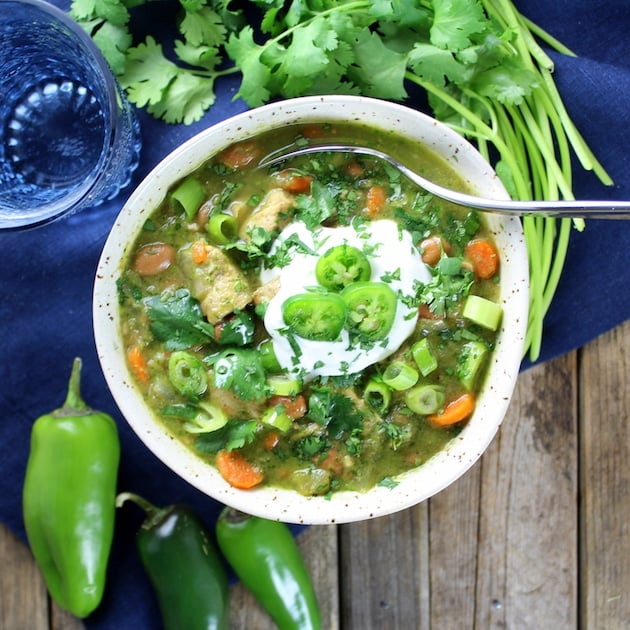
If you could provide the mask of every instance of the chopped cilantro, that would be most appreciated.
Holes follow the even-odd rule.
[[[390,421],[385,421],[379,424],[379,428],[384,431],[387,436],[389,437],[391,444],[393,450],[397,450],[403,444],[410,439],[412,431],[411,424],[405,424],[403,425],[394,423]]]
[[[389,477],[384,477],[384,478],[380,480],[377,484],[378,486],[383,487],[388,489],[392,489],[396,487],[400,483]]]
[[[119,277],[116,281],[116,285],[119,305],[123,305],[126,301],[129,298],[135,302],[140,302],[143,297],[142,289],[138,286],[131,282],[130,282],[128,278]]]
[[[468,294],[474,281],[474,275],[471,271],[462,268],[461,262],[458,258],[454,264],[448,261],[442,265],[441,262],[433,268],[429,268],[432,274],[432,279],[427,283],[417,283],[417,293],[413,300],[404,299],[405,304],[410,306],[412,302],[418,304],[427,304],[431,312],[440,317],[446,316],[461,303],[462,299]],[[454,271],[457,266],[460,271]]]

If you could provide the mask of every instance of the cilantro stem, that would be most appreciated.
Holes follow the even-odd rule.
[[[521,14],[521,18],[527,30],[531,32],[536,37],[553,49],[563,55],[575,57],[576,55],[573,51],[563,44],[544,29]]]
[[[551,75],[544,73],[542,77],[544,81],[547,92],[553,108],[561,118],[565,130],[578,159],[585,170],[592,170],[601,182],[605,185],[612,185],[612,180],[608,174],[592,152],[572,121],[567,111]]]
[[[561,225],[552,266],[548,278],[543,298],[543,307],[545,314],[550,306],[554,295],[558,286],[560,278],[565,262],[572,225],[571,219],[562,219],[560,222]]]
[[[518,177],[517,163],[511,151],[499,135],[471,110],[443,89],[436,85],[422,79],[415,74],[408,71],[405,75],[406,79],[418,85],[441,100],[450,107],[461,115],[473,128],[477,134],[484,137],[494,145],[508,165],[515,178],[519,183],[519,194],[525,195],[521,198],[527,199],[527,191],[522,178]]]
[[[265,41],[261,48],[265,50],[281,42],[289,37],[296,31],[302,29],[309,24],[316,18],[324,18],[334,14],[354,13],[371,7],[371,3],[366,0],[351,0],[350,2],[321,11],[313,11],[311,17],[301,20],[294,25],[286,29],[275,36]]]

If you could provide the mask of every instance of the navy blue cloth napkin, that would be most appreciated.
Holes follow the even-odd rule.
[[[184,502],[193,505],[211,527],[221,507],[176,477],[144,447],[123,419],[109,393],[96,356],[92,330],[91,297],[97,261],[111,225],[132,189],[128,189],[114,200],[98,208],[33,231],[0,235],[0,433],[0,519],[21,538],[25,538],[21,513],[21,491],[33,419],[61,405],[74,356],[83,357],[83,392],[85,400],[94,407],[108,412],[117,419],[122,443],[120,490],[136,491],[157,504]],[[630,91],[630,5],[613,0],[523,0],[517,4],[525,14],[578,53],[577,59],[553,54],[556,65],[555,78],[574,121],[614,179],[615,187],[605,188],[591,175],[580,173],[574,187],[578,198],[630,199],[630,109],[627,102]],[[541,358],[542,362],[581,346],[630,317],[629,264],[630,222],[591,221],[583,233],[574,232],[566,265],[556,297],[548,316]],[[128,506],[119,512],[106,595],[102,606],[86,623],[92,629],[159,628],[156,605],[134,549],[134,535],[141,518],[140,511]],[[248,109],[242,101],[232,99],[238,88],[237,79],[220,83],[217,103],[201,121],[191,126],[168,126],[140,112],[143,135],[143,154],[132,188],[174,147],[211,124]],[[55,2],[66,9],[63,0]]]

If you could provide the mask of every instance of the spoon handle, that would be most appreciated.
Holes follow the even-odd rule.
[[[399,170],[410,180],[422,188],[436,196],[458,205],[474,208],[481,211],[514,216],[527,216],[531,215],[564,218],[630,219],[630,201],[576,200],[543,201],[537,200],[527,201],[503,199],[488,199],[452,190],[439,185],[423,177],[388,154],[366,147],[336,144],[326,144],[324,145],[311,145],[288,151],[281,150],[268,155],[260,161],[258,167],[268,167],[300,155],[324,152],[337,152],[354,153],[372,156],[387,162]]]

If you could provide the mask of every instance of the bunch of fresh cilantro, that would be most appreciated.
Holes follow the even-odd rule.
[[[137,42],[130,27],[133,8],[148,0],[73,0],[70,14],[88,30],[105,55],[132,102],[170,123],[197,121],[215,101],[215,82],[227,74],[241,73],[238,95],[250,106],[261,105],[272,98],[328,93],[359,93],[388,99],[405,100],[409,75],[443,86],[449,83],[501,101],[517,103],[536,83],[535,75],[520,63],[510,42],[515,35],[487,18],[480,2],[465,0],[435,0],[431,2],[397,0],[253,0],[232,9],[229,0],[178,0],[177,27],[172,31],[173,42],[159,42],[151,35]]]
[[[594,171],[604,185],[612,182],[569,118],[553,79],[553,64],[539,42],[567,55],[573,53],[521,14],[511,0],[256,0],[237,3],[226,0],[170,0],[177,11],[176,27],[166,43],[149,35],[137,42],[132,28],[134,8],[145,3],[163,4],[165,0],[73,0],[70,14],[86,28],[106,56],[131,102],[170,123],[193,123],[216,102],[215,83],[228,74],[241,77],[237,95],[253,108],[275,98],[322,94],[359,94],[406,102],[412,86],[425,92],[433,115],[474,142],[482,154],[492,163],[512,197],[522,199],[572,198],[572,153],[585,169]],[[533,361],[540,353],[544,319],[563,271],[572,221],[527,217],[522,220],[530,259],[530,309],[526,347]]]

